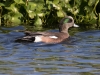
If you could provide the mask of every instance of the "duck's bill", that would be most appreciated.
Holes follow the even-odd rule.
[[[74,27],[80,27],[78,25],[74,24]]]

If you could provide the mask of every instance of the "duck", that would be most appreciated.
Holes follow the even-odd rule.
[[[69,16],[65,16],[67,17],[62,18],[58,25],[59,27],[59,32],[47,32],[49,31],[41,32],[36,32],[26,31],[24,32],[25,36],[22,37],[15,40],[15,42],[35,42],[33,43],[37,42],[35,43],[40,42],[41,42],[49,44],[53,44],[60,43],[64,41],[70,37],[69,32],[68,34],[68,29],[71,27],[80,27],[74,23],[74,21],[73,17]]]

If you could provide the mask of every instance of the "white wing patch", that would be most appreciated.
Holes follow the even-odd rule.
[[[51,38],[57,39],[59,37],[55,36],[48,36]]]
[[[42,41],[41,36],[36,36],[35,39],[34,43],[35,42],[41,42]]]
[[[42,41],[41,37],[43,36],[35,36],[35,41],[33,42],[42,42]],[[59,37],[55,36],[49,36],[49,38],[57,39]]]

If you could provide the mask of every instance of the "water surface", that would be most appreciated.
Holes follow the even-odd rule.
[[[18,27],[6,28],[2,27],[0,33],[0,75],[100,75],[100,30],[94,30],[78,32],[73,35],[72,36],[73,39],[68,43],[70,44],[64,43],[62,44],[46,45],[42,43],[15,43],[14,41],[15,39],[24,35],[24,34],[25,33],[16,31],[17,30],[24,30],[24,28],[20,26]]]

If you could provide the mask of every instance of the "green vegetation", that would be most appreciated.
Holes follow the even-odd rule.
[[[17,24],[29,25],[34,26],[38,28],[47,27],[51,28],[56,27],[58,23],[61,18],[67,15],[70,15],[74,17],[76,23],[81,24],[91,25],[95,26],[96,23],[98,23],[97,25],[99,28],[99,15],[100,11],[97,10],[100,9],[99,3],[100,5],[100,0],[1,0],[0,5],[0,25],[3,26],[5,25],[6,26],[19,25]]]

